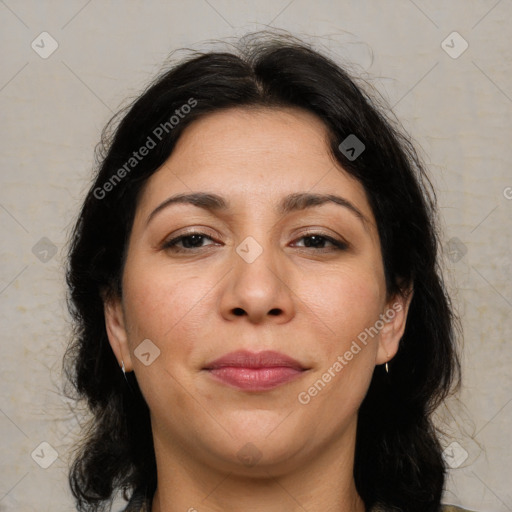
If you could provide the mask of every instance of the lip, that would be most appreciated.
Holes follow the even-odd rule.
[[[207,364],[204,368],[214,379],[234,387],[248,391],[261,391],[271,389],[300,377],[308,368],[304,367],[300,362],[284,354],[273,351],[264,351],[256,353],[245,350],[239,350],[225,355]]]

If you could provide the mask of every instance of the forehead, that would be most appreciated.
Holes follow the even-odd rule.
[[[215,151],[215,146],[219,145],[225,151],[232,147],[234,153],[238,147],[251,148],[259,153],[271,150],[275,145],[275,136],[279,137],[280,143],[285,145],[282,149],[286,151],[292,150],[300,152],[304,150],[316,152],[320,154],[328,154],[327,142],[328,134],[327,128],[321,119],[313,113],[298,108],[252,107],[231,108],[210,113],[191,123],[184,131],[177,144],[175,151],[185,151],[193,148],[196,155],[201,153],[201,145],[205,145],[211,150]],[[307,148],[302,144],[307,140]]]
[[[141,198],[140,207],[145,210],[173,193],[189,193],[193,191],[211,192],[232,197],[242,203],[272,200],[276,202],[283,196],[293,192],[342,193],[358,204],[360,208],[370,213],[363,187],[356,179],[349,175],[333,157],[330,152],[328,129],[319,117],[302,109],[261,107],[263,108],[232,108],[208,114],[195,121],[184,130],[168,160],[150,177]]]

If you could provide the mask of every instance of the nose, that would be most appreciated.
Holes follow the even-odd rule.
[[[245,259],[234,250],[232,260],[233,266],[228,278],[226,287],[223,291],[220,305],[222,314],[225,319],[232,321],[239,317],[245,317],[250,323],[257,324],[266,321],[272,321],[276,323],[286,323],[295,315],[293,295],[289,282],[288,275],[284,259],[277,253],[277,249],[266,248],[253,261]]]

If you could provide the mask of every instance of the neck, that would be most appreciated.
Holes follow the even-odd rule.
[[[356,489],[353,474],[356,422],[335,440],[327,443],[325,451],[305,460],[296,460],[290,465],[294,469],[284,472],[278,472],[271,466],[261,467],[257,477],[247,476],[238,476],[235,468],[231,471],[218,471],[187,454],[165,449],[165,444],[155,435],[155,450],[158,474],[157,487],[153,500],[151,512],[233,512],[241,510],[248,512],[302,512],[306,511],[311,512],[365,512],[365,506]]]

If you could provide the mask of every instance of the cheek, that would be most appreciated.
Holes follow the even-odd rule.
[[[125,276],[125,305],[127,316],[130,320],[130,328],[129,337],[133,351],[138,340],[149,338],[159,347],[163,355],[168,352],[177,353],[186,353],[191,350],[197,331],[201,326],[199,319],[202,311],[208,304],[209,295],[212,291],[213,285],[208,279],[195,275],[188,276],[181,272],[177,274],[175,270],[170,272],[155,266],[147,266],[143,269],[132,268]]]
[[[324,284],[308,294],[307,304],[321,320],[325,334],[316,338],[317,345],[314,350],[319,364],[316,370],[306,382],[298,398],[304,413],[316,418],[322,424],[325,431],[332,432],[344,427],[348,418],[352,418],[363,400],[374,372],[378,335],[368,336],[368,329],[373,326],[378,319],[382,308],[383,289],[378,273],[354,268],[347,268],[333,276],[321,276],[319,283]]]
[[[212,287],[210,282],[198,276],[186,276],[164,271],[160,268],[148,265],[143,269],[131,267],[125,275],[124,286],[126,315],[129,320],[128,340],[137,379],[142,393],[151,410],[165,414],[166,407],[186,408],[187,394],[183,395],[183,386],[188,389],[191,384],[190,366],[198,346],[204,338],[203,326],[200,320],[205,311],[213,306],[208,300]],[[138,355],[142,352],[138,348],[142,341],[148,339],[158,348],[149,345],[152,360],[148,366]]]
[[[334,340],[336,349],[340,349],[355,338],[362,331],[374,323],[378,319],[384,301],[385,293],[382,276],[371,268],[357,267],[353,265],[339,269],[335,272],[312,276],[305,284],[301,293],[303,301],[322,323],[329,334],[330,341]]]

